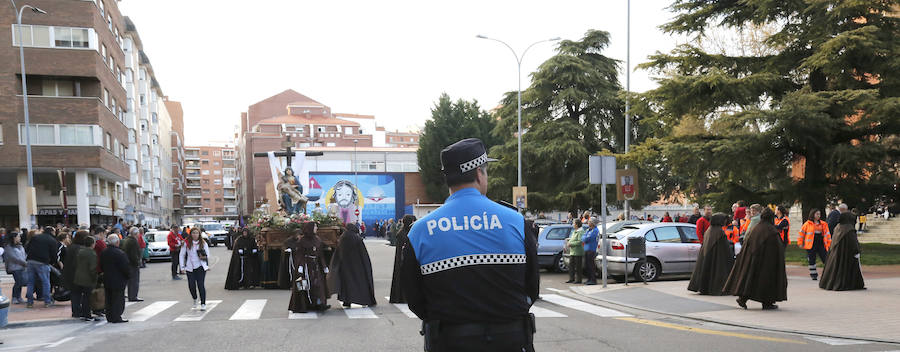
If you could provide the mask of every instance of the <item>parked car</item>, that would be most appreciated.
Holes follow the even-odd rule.
[[[144,234],[144,239],[149,250],[150,261],[157,259],[171,260],[169,247],[167,241],[168,231],[149,231]]]
[[[187,227],[188,227],[192,229],[195,228],[200,227],[201,231],[201,238],[206,242],[207,246],[212,246],[212,243],[209,234],[203,230],[202,225],[199,223],[187,223],[182,226]],[[183,238],[187,238],[191,235],[187,234],[181,234],[185,237]]]
[[[625,226],[630,225],[636,225],[650,222],[643,220],[628,220],[626,221],[618,221],[608,222],[606,228],[607,238],[615,238],[614,234],[622,230]],[[568,265],[569,260],[569,256],[567,252],[563,252],[563,257],[566,265]],[[598,256],[600,253],[598,250]],[[599,271],[599,265],[598,268]]]
[[[209,239],[209,244],[214,247],[221,243],[226,243],[228,235],[228,232],[225,228],[223,224],[212,222],[199,223],[202,233],[206,233]]]
[[[623,277],[629,274],[638,279],[642,277],[648,281],[655,281],[663,274],[692,273],[700,247],[695,225],[687,223],[646,223],[648,224],[630,225],[624,226],[621,230],[613,234],[614,239],[608,242],[608,273],[612,276],[618,276]],[[646,259],[628,258],[626,267],[625,252],[628,238],[644,237],[646,241]],[[602,264],[599,255],[596,261],[598,267]]]
[[[545,268],[559,272],[564,272],[569,269],[563,257],[563,250],[565,246],[565,240],[569,237],[573,230],[573,226],[568,224],[554,224],[541,227],[538,237],[538,247],[537,251],[539,264],[541,268]]]

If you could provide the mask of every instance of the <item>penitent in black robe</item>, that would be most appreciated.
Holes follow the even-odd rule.
[[[858,257],[860,250],[857,233],[855,229],[855,216],[851,213],[843,213],[832,237],[831,247],[828,254],[828,259],[819,282],[819,287],[823,289],[839,291],[864,289],[865,285]]]
[[[734,263],[734,250],[730,241],[728,241],[722,228],[727,218],[724,214],[714,214],[710,220],[710,227],[706,230],[702,244],[697,258],[695,267],[688,286],[688,290],[696,292],[702,295],[720,295]]]
[[[230,290],[236,290],[240,288],[248,288],[260,285],[260,277],[259,272],[260,268],[259,257],[260,254],[255,240],[252,236],[242,236],[236,238],[232,246],[232,255],[225,283],[225,289]]]
[[[389,302],[392,303],[406,303],[402,288],[401,261],[402,263],[403,244],[408,242],[408,235],[409,227],[404,226],[396,235],[396,240],[394,261]]]
[[[337,294],[337,298],[346,306],[352,303],[361,305],[372,306],[376,305],[372,267],[370,258],[363,240],[358,234],[358,230],[354,224],[349,224],[346,231],[340,238],[339,245],[333,256],[328,277],[328,285],[332,292]]]
[[[295,313],[304,313],[310,311],[319,311],[327,309],[328,290],[326,282],[326,272],[327,268],[324,256],[324,246],[315,234],[303,235],[300,240],[291,243],[290,252],[285,255],[288,259],[288,264],[290,268],[291,297],[288,310]],[[301,287],[305,280],[307,287]]]
[[[787,280],[785,268],[785,250],[779,232],[773,224],[774,216],[770,211],[765,211],[759,224],[755,226],[745,238],[743,247],[737,257],[733,268],[723,290],[724,293],[768,304],[787,300]]]
[[[277,269],[277,288],[282,289],[291,289],[291,266],[289,265],[290,259],[290,255],[286,252],[282,251],[291,248],[293,248],[298,245],[300,238],[299,236],[292,236],[285,240],[282,246],[283,250],[278,252],[279,259]]]

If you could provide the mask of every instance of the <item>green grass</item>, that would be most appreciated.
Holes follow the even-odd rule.
[[[900,264],[900,245],[896,245],[876,243],[865,243],[861,245],[861,255],[860,257],[862,265],[895,265]],[[785,256],[787,264],[804,265],[808,264],[806,249],[801,249],[793,243],[786,248]],[[823,265],[819,263],[820,268]]]

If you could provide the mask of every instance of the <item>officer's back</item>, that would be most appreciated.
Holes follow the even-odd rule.
[[[481,140],[467,139],[456,143],[443,150],[441,156],[444,174],[452,193],[443,206],[416,222],[409,233],[408,241],[403,244],[402,283],[410,309],[426,322],[426,347],[433,351],[456,350],[481,351],[513,351],[532,350],[530,341],[533,331],[533,319],[528,313],[530,306],[537,297],[538,281],[535,238],[527,234],[523,217],[513,210],[493,202],[483,195],[487,190],[487,159]]]

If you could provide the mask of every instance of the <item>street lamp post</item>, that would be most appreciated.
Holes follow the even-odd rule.
[[[539,43],[560,40],[561,38],[557,37],[545,40],[538,41],[531,44],[523,51],[520,57],[513,48],[505,42],[500,40],[481,35],[477,35],[476,38],[491,40],[501,43],[511,50],[517,62],[518,81],[517,98],[517,129],[518,151],[517,184],[520,188],[523,182],[522,175],[522,130],[521,107],[521,66],[524,56],[530,48]]]
[[[32,155],[30,139],[30,125],[28,101],[27,85],[24,55],[24,49],[22,25],[22,18],[24,10],[28,8],[37,14],[46,14],[47,12],[39,8],[25,4],[19,9],[14,1],[10,0],[14,10],[17,10],[17,24],[19,47],[22,88],[25,130],[26,152],[26,163],[28,187],[29,194],[28,198],[30,199],[34,189],[32,162]],[[35,214],[31,211],[29,206],[30,220],[30,227],[36,223]],[[26,206],[21,204],[18,206]]]
[[[626,85],[625,108],[625,126],[624,149],[624,153],[627,155],[629,151],[630,133],[630,107],[629,103],[630,87],[630,0],[627,0],[627,17],[626,21],[627,25],[626,36]],[[627,198],[624,203],[625,213],[625,219],[630,220],[630,202]],[[624,169],[628,169],[628,165],[626,164]]]

